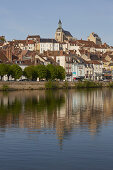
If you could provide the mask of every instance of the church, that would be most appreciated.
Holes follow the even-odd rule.
[[[58,27],[55,34],[55,40],[62,43],[63,42],[70,40],[69,41],[74,39],[70,32],[65,30],[62,28],[62,24],[61,20],[59,20],[58,25]]]

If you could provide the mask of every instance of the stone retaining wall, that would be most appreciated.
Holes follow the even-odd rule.
[[[15,82],[11,81],[3,82],[1,80],[0,85],[0,90],[6,90],[4,89],[9,90],[36,90],[45,89],[45,86],[46,82],[35,82],[31,81],[27,82],[17,82],[13,81]],[[75,82],[67,82],[69,83],[65,82],[57,82],[58,86],[58,88],[66,88],[67,83],[68,84],[68,88],[75,88]],[[104,87],[108,87],[108,82],[102,82],[102,86]]]

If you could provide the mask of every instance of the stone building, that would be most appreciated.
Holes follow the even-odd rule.
[[[59,43],[54,39],[41,38],[40,41],[39,45],[40,51],[40,53],[43,53],[45,51],[49,51],[47,50],[52,51],[59,51]]]
[[[59,20],[58,27],[55,34],[55,40],[59,42],[64,42],[66,40],[72,40],[73,38],[73,37],[69,31],[66,31],[62,28],[62,24],[61,20]]]
[[[96,34],[93,32],[93,34],[92,32],[88,38],[89,41],[93,41],[95,44],[100,45],[102,44],[101,38]]]

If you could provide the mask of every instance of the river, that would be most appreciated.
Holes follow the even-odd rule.
[[[0,170],[113,170],[113,89],[103,88],[104,89],[74,90],[41,91],[26,91],[0,92]]]

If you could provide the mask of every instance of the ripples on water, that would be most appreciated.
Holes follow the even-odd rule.
[[[0,170],[16,170],[20,169],[27,170],[41,169],[56,170],[70,169],[85,170],[97,170],[109,170],[113,169],[113,164],[112,166],[113,158],[113,112],[113,89],[98,89],[92,90],[80,90],[58,91],[24,91],[4,93],[0,92]]]

